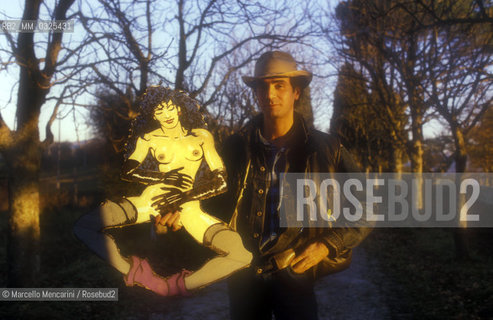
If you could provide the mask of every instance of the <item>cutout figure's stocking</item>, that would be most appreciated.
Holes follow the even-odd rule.
[[[222,223],[218,223],[209,227],[205,233],[203,242],[204,246],[209,247],[220,254],[211,259],[198,270],[192,273],[184,279],[187,290],[192,290],[204,287],[227,277],[238,270],[245,268],[250,264],[252,258],[252,254],[244,248],[240,235]]]
[[[93,211],[80,217],[74,227],[74,234],[90,248],[94,252],[122,273],[125,274],[129,271],[130,265],[126,259],[121,255],[113,237],[106,233],[104,229],[126,225],[133,223],[137,220],[137,213],[131,203],[126,199],[122,199],[118,202],[106,201]]]

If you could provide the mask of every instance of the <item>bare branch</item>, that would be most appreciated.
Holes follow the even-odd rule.
[[[12,51],[13,54],[14,52],[14,56],[17,51],[17,47],[14,40],[12,36],[8,31],[5,31],[3,32],[9,43]]]
[[[46,52],[45,61],[45,66],[42,73],[42,77],[40,83],[43,88],[49,88],[49,83],[55,71],[56,66],[56,62],[58,58],[59,51],[61,50],[61,45],[63,33],[61,32],[59,33],[53,33],[52,38],[49,44]],[[60,0],[55,10],[55,20],[65,20],[67,11],[71,7],[75,0]]]
[[[62,104],[65,93],[67,91],[68,87],[67,86],[63,88],[62,92],[58,98],[53,110],[53,111],[46,125],[45,129],[45,133],[46,137],[42,144],[44,148],[45,148],[52,144],[54,140],[54,136],[51,130],[52,125],[53,123],[56,119],[60,105]]]

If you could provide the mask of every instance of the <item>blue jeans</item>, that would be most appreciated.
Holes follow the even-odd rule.
[[[314,320],[318,319],[316,297],[314,293],[314,285],[313,280],[303,275],[295,274],[289,269],[285,269],[274,273],[257,275],[253,268],[249,268],[238,272],[231,276],[228,281],[230,305],[230,314],[232,320],[271,320],[274,313],[276,320],[304,319],[309,320]]]

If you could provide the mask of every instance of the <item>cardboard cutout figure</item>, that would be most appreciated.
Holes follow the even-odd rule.
[[[199,201],[226,191],[225,172],[223,164],[215,149],[213,137],[203,126],[203,117],[198,111],[198,103],[184,92],[158,86],[153,86],[148,88],[141,101],[139,115],[133,122],[127,148],[135,146],[124,163],[122,170],[122,179],[148,185],[139,197],[124,197],[118,202],[106,201],[96,210],[81,217],[74,227],[75,235],[89,247],[123,274],[127,286],[139,285],[165,296],[180,294],[185,295],[190,290],[199,288],[226,277],[236,271],[249,265],[252,255],[243,246],[240,236],[220,220],[202,211]],[[209,247],[221,254],[210,260],[201,268],[194,272],[184,271],[166,278],[155,274],[146,259],[133,256],[127,258],[121,255],[113,238],[104,232],[105,228],[137,223],[148,222],[153,216],[171,213],[180,210],[180,222],[188,233],[199,243]],[[146,170],[142,165],[149,153],[158,162],[158,171]],[[208,165],[211,173],[198,179],[197,173],[203,161]]]

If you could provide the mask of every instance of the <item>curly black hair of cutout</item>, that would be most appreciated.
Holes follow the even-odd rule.
[[[200,112],[200,106],[197,100],[193,99],[184,91],[167,88],[160,86],[150,86],[141,97],[139,107],[140,111],[138,116],[132,121],[129,136],[125,148],[126,158],[133,152],[137,139],[154,130],[160,127],[159,122],[153,118],[155,109],[161,104],[171,101],[175,106],[179,106],[181,110],[179,117],[180,122],[183,128],[190,134],[192,129],[207,127],[203,116]]]

